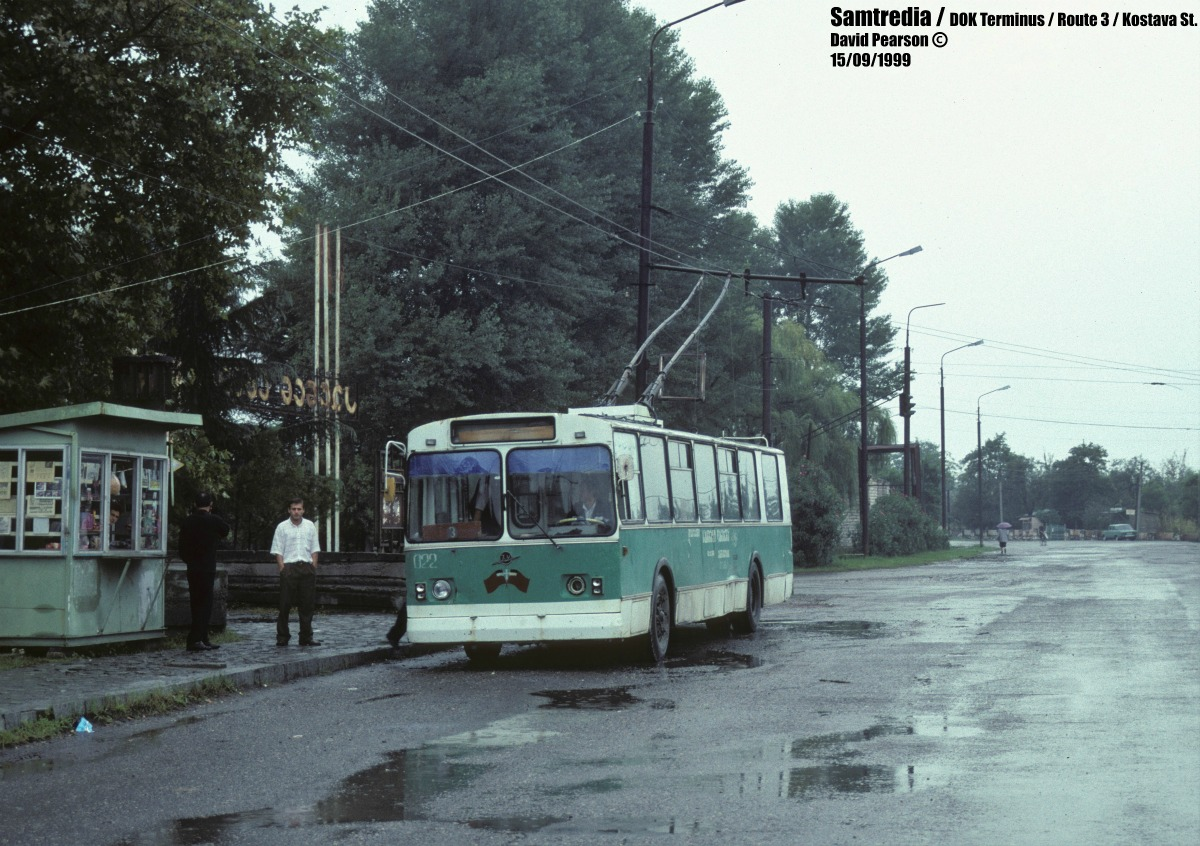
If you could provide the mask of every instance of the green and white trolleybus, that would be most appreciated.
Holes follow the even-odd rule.
[[[472,659],[495,657],[504,643],[522,644],[557,641],[615,641],[644,638],[651,659],[664,659],[674,624],[703,621],[715,629],[731,624],[746,632],[757,628],[763,604],[782,602],[791,595],[793,580],[789,500],[782,452],[758,443],[712,437],[665,429],[644,404],[571,410],[567,413],[487,414],[438,421],[415,428],[408,437],[406,558],[408,634],[414,644],[462,644]]]

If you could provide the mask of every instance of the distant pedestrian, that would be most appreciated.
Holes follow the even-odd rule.
[[[186,563],[191,617],[191,623],[186,643],[187,650],[195,652],[218,649],[209,639],[209,625],[212,615],[216,569],[216,550],[218,542],[229,535],[229,525],[213,512],[214,497],[209,491],[202,491],[195,497],[193,512],[184,519],[180,533],[180,557]]]
[[[1006,548],[1009,535],[1008,528],[1001,526],[997,530],[1000,551],[1001,555],[1006,555]]]
[[[1039,526],[1038,531],[1038,535],[1041,546],[1047,546],[1048,538],[1046,530],[1044,526]]]
[[[321,643],[313,639],[312,621],[315,607],[316,591],[315,579],[320,549],[316,526],[312,521],[304,518],[304,502],[302,498],[293,498],[289,504],[289,517],[277,526],[270,551],[275,557],[280,576],[280,593],[277,623],[277,646],[286,646],[290,640],[289,615],[292,607],[296,606],[299,619],[299,642],[301,646],[317,646]]]

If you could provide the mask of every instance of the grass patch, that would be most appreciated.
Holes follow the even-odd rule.
[[[973,558],[988,551],[988,548],[970,547],[952,547],[948,549],[931,551],[905,556],[886,557],[882,556],[841,555],[836,558],[833,564],[819,567],[795,569],[795,575],[848,572],[863,570],[888,569],[918,566],[948,561]]]
[[[113,704],[94,714],[86,715],[93,726],[99,727],[138,718],[163,715],[199,704],[204,704],[237,692],[239,688],[225,677],[205,679],[189,688],[172,692],[157,691],[132,697],[122,702]],[[0,731],[0,749],[52,739],[72,733],[79,717],[46,717],[20,724],[15,729]]]

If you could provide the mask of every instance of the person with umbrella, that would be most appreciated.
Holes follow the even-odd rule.
[[[1007,522],[1001,522],[997,524],[997,529],[999,545],[1001,555],[1006,555],[1006,548],[1008,540],[1008,531],[1011,527],[1011,524]]]

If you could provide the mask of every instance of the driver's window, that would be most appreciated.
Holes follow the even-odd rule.
[[[508,456],[508,489],[511,493],[509,532],[516,538],[561,537],[607,535],[615,530],[616,520],[613,510],[613,475],[611,455],[606,447],[581,445],[576,447],[515,449]]]

